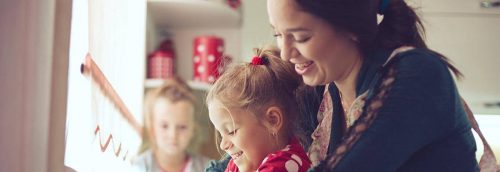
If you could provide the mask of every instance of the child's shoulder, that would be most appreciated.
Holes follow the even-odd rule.
[[[207,157],[200,154],[189,154],[191,163],[192,161],[192,166],[195,167],[197,168],[195,169],[201,169],[202,172],[202,170],[206,167],[208,166],[211,159]],[[196,171],[200,171],[200,170],[194,170]]]
[[[307,156],[303,147],[296,141],[292,141],[291,143],[284,148],[280,150],[270,154],[264,159],[258,171],[294,171],[305,172],[311,167],[311,162]]]
[[[152,165],[153,159],[153,155],[151,150],[147,150],[139,154],[131,159],[131,163],[133,166],[140,167],[145,167],[143,168],[151,167]]]

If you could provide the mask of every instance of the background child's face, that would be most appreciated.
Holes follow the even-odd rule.
[[[248,111],[240,109],[229,109],[230,112],[222,107],[217,101],[214,101],[208,105],[209,115],[211,121],[222,137],[220,145],[220,148],[230,155],[240,171],[255,171],[260,165],[265,157],[269,154],[275,151],[272,145],[276,141],[272,138],[270,133],[260,122],[255,115]]]
[[[160,98],[155,102],[153,112],[153,131],[156,139],[156,143],[160,152],[165,153],[169,155],[177,155],[181,153],[185,153],[186,150],[194,133],[194,107],[190,102],[186,101],[181,101],[173,103],[166,99]]]

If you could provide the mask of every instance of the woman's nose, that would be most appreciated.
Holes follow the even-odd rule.
[[[222,137],[220,145],[219,145],[221,149],[225,151],[229,149],[230,147],[231,149],[232,143],[223,137]]]
[[[281,38],[279,45],[280,51],[280,56],[283,61],[289,61],[292,57],[293,45],[285,38]]]

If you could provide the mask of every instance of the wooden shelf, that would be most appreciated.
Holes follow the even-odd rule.
[[[192,88],[196,90],[201,90],[208,91],[211,87],[211,85],[206,83],[203,83],[195,81],[188,81],[188,85]]]
[[[241,24],[241,20],[240,13],[236,10],[223,3],[207,0],[148,0],[147,9],[157,27],[163,30],[173,28],[205,27],[220,28],[220,27],[231,28],[238,28]]]
[[[187,83],[191,88],[195,90],[208,91],[211,87],[211,85],[206,83],[203,83],[195,81],[187,81]],[[156,88],[161,86],[163,84],[164,80],[162,79],[146,79],[144,85],[146,89]]]

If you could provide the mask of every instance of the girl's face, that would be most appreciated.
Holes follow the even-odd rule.
[[[277,141],[271,136],[271,134],[261,122],[261,121],[256,118],[255,114],[243,109],[226,109],[217,101],[213,101],[208,104],[209,116],[211,121],[221,136],[220,148],[230,155],[240,171],[256,171],[266,156],[276,150],[275,146],[271,146]]]
[[[194,133],[195,124],[194,123],[194,107],[190,102],[186,101],[181,101],[174,103],[164,98],[160,98],[155,102],[153,112],[153,129],[157,147],[160,152],[170,155],[178,155],[185,152],[187,148]]]
[[[335,81],[340,80],[347,76],[349,69],[352,68],[359,59],[357,47],[353,36],[337,31],[325,21],[299,9],[299,7],[294,0],[267,0],[267,8],[269,16],[269,20],[274,30],[278,46],[281,50],[281,59],[290,61],[294,64],[296,72],[302,76],[305,83],[312,86],[323,85]]]

